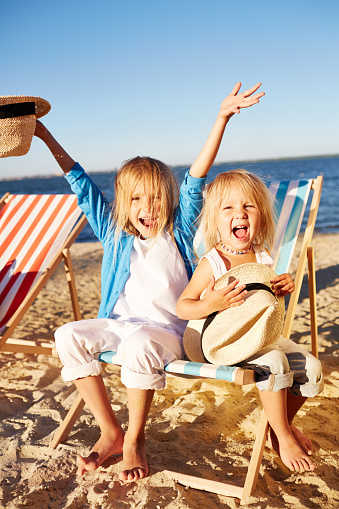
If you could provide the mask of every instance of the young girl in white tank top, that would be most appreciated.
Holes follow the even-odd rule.
[[[263,182],[256,176],[244,170],[236,170],[220,174],[207,188],[201,219],[203,230],[203,240],[206,251],[186,288],[178,300],[177,309],[178,316],[183,319],[192,320],[204,318],[214,312],[244,304],[245,285],[238,285],[238,280],[219,290],[214,289],[215,280],[232,268],[247,263],[260,263],[270,266],[272,262],[268,248],[272,247],[274,236],[274,224],[269,193]],[[238,365],[253,369],[256,373],[256,383],[265,412],[270,425],[270,442],[288,468],[298,471],[314,470],[315,464],[311,457],[312,451],[311,441],[293,423],[293,418],[306,399],[315,395],[323,390],[323,381],[321,363],[304,348],[287,339],[281,337],[275,342]],[[279,299],[294,291],[294,282],[288,274],[277,275],[271,282],[272,289]],[[206,288],[204,299],[199,297]]]

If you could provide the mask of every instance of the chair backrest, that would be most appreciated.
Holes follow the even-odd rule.
[[[289,181],[272,182],[269,189],[275,201],[276,219],[277,217],[276,228],[275,241],[273,253],[273,263],[272,267],[278,275],[288,271],[302,222],[312,183],[312,180],[295,180]]]
[[[77,199],[75,195],[8,195],[0,211],[0,332],[1,332],[39,278],[48,268],[51,262],[64,245],[72,229],[82,213],[77,204]]]

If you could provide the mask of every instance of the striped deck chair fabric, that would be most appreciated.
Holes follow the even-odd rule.
[[[60,253],[71,231],[82,213],[77,204],[76,195],[7,195],[6,199],[2,200],[4,204],[0,210],[0,333],[4,331],[6,327],[20,308],[43,274],[50,268],[53,261]]]
[[[278,274],[282,274],[288,271],[304,215],[305,210],[312,184],[312,180],[297,180],[293,181],[288,181],[272,182],[269,189],[275,201],[277,218],[275,242],[273,257],[273,269]]]
[[[304,274],[320,200],[323,179],[321,175],[315,179],[274,182],[269,186],[270,192],[274,196],[277,215],[276,234],[273,256],[273,268],[278,275],[288,271],[302,222],[310,192],[314,191],[302,244],[295,280],[295,289],[290,300],[285,320],[285,324],[283,332],[284,337],[289,338],[291,328]],[[245,504],[255,488],[267,435],[268,423],[264,411],[258,428],[251,458],[243,487],[185,475],[177,472],[164,471],[171,477],[183,485],[227,496],[235,497],[240,499],[240,504]],[[244,385],[254,382],[253,371],[241,369],[233,366],[223,366],[179,360],[175,360],[166,365],[164,369],[167,373],[179,376],[217,379]],[[81,413],[84,403],[80,395],[69,412],[64,422],[57,431],[51,443],[51,447],[55,447],[67,437],[75,421]],[[116,352],[104,352],[97,356],[102,362],[114,364],[114,359]],[[201,233],[198,229],[194,244],[196,252],[202,253],[201,238]],[[315,314],[315,285],[312,298],[310,293],[311,321],[312,323],[312,306]],[[309,261],[309,267],[312,266],[314,272],[314,263]],[[312,278],[316,280],[313,273]],[[309,279],[311,274],[309,269]]]

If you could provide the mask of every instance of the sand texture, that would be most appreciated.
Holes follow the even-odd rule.
[[[243,387],[212,380],[169,378],[166,389],[156,393],[147,424],[147,453],[151,471],[149,477],[137,483],[121,484],[118,479],[121,462],[103,466],[81,478],[76,475],[76,454],[88,452],[99,436],[99,430],[89,410],[85,408],[65,443],[52,450],[48,443],[77,395],[74,386],[61,381],[59,360],[48,356],[1,353],[0,447],[0,507],[15,509],[23,507],[46,508],[105,508],[189,509],[239,508],[239,500],[180,486],[165,475],[163,469],[173,470],[237,484],[243,482],[261,410],[256,388],[252,385]],[[339,272],[338,267],[339,235],[315,235],[314,243],[316,259],[318,302],[319,351],[325,377],[325,388],[322,394],[306,402],[295,422],[313,441],[318,468],[312,473],[292,474],[266,444],[256,491],[250,501],[249,507],[273,509],[288,508],[322,508],[333,509],[339,507],[339,430],[338,407],[339,385],[339,304]],[[60,266],[16,329],[15,337],[31,339],[52,339],[54,330],[73,318],[64,271]],[[96,317],[100,296],[100,280],[101,246],[97,243],[77,243],[71,249],[81,310],[84,319]],[[126,391],[119,378],[119,368],[108,365],[104,377],[114,410],[125,430],[127,425]],[[310,349],[310,324],[307,276],[303,285],[294,323],[292,338]]]

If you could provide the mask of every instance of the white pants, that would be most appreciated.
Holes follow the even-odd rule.
[[[151,324],[138,324],[125,321],[119,321],[108,318],[102,318],[72,322],[64,325],[55,332],[56,347],[59,356],[64,366],[61,374],[64,381],[73,381],[79,378],[98,375],[102,372],[102,367],[97,358],[99,353],[106,351],[116,351],[117,354],[114,359],[115,364],[121,365],[121,381],[127,388],[152,389],[161,389],[165,387],[166,379],[163,369],[166,364],[183,356],[182,338],[176,334]]]
[[[297,344],[291,340],[280,337],[277,341],[270,346],[258,352],[252,356],[237,365],[255,370],[256,374],[256,385],[259,390],[268,391],[278,391],[287,387],[291,393],[296,396],[313,397],[323,391],[324,383],[320,361],[316,358],[302,346]]]

